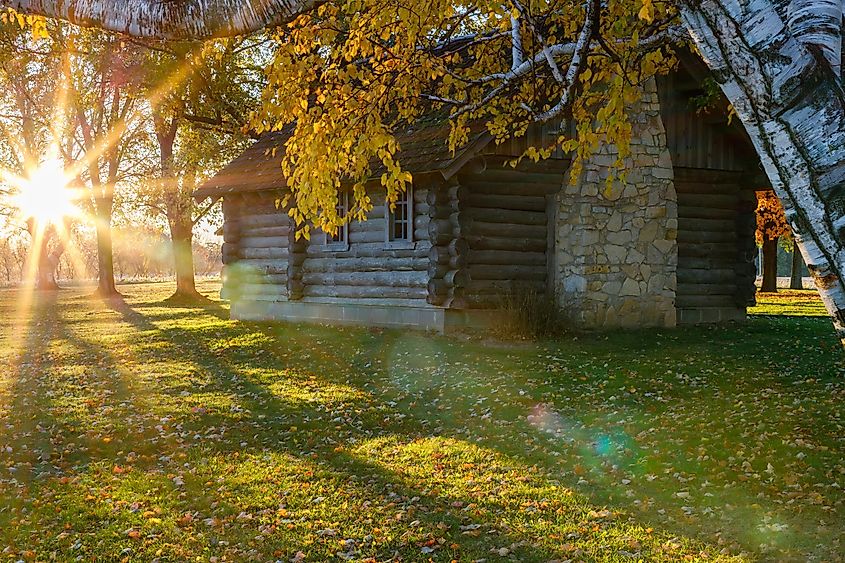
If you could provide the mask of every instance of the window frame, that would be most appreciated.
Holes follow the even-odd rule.
[[[391,211],[385,195],[385,249],[411,249],[415,247],[414,232],[414,208],[413,183],[408,183],[404,192],[400,193],[400,199],[397,199],[396,205],[399,206],[400,204],[406,208],[406,216],[405,221],[407,225],[407,236],[403,238],[395,238],[395,233],[396,217],[395,212]],[[407,200],[402,203],[402,199]]]
[[[342,239],[338,240],[333,239],[329,233],[324,233],[324,240],[321,248],[325,251],[344,251],[349,250],[349,244],[350,224],[348,220],[338,228],[338,233],[342,235]],[[337,209],[343,209],[341,215],[348,213],[349,207],[349,195],[347,190],[343,190],[339,193]]]

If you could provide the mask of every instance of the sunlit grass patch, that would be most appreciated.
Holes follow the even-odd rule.
[[[13,560],[204,560],[315,561],[401,558],[406,561],[704,561],[735,558],[770,561],[836,560],[841,554],[845,423],[841,407],[845,391],[840,349],[827,319],[755,315],[745,324],[665,330],[616,331],[513,346],[478,337],[444,338],[416,332],[232,322],[219,301],[193,307],[163,303],[169,288],[159,283],[127,287],[127,302],[106,306],[75,291],[60,292],[57,304],[36,303],[21,356],[0,355],[0,545]],[[10,334],[9,318],[0,316],[0,339]],[[16,294],[5,292],[0,311],[7,311]]]
[[[357,388],[296,370],[255,370],[249,370],[247,375],[266,386],[267,390],[282,401],[293,404],[302,403],[318,404],[327,407],[343,405],[355,406],[356,402],[369,401],[369,395],[363,391]]]
[[[775,315],[798,316],[827,317],[828,313],[816,290],[798,290],[780,289],[775,293],[756,293],[757,306],[748,308],[748,313],[754,315]]]

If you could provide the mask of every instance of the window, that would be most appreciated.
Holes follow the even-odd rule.
[[[333,234],[326,233],[324,246],[326,250],[344,250],[348,249],[349,243],[349,223],[347,222],[337,228],[336,232]],[[336,207],[338,216],[344,218],[348,211],[348,192],[344,191],[338,195],[338,202]]]
[[[405,191],[399,194],[392,212],[388,209],[387,232],[387,242],[402,244],[412,243],[413,239],[413,209],[412,205],[413,197],[411,185],[408,185]]]

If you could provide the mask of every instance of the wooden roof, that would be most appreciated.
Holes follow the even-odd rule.
[[[281,190],[288,184],[281,170],[281,162],[285,148],[285,143],[292,133],[292,127],[278,132],[267,133],[196,190],[193,196],[199,201],[210,197],[217,198],[231,194]],[[470,159],[484,149],[491,140],[491,136],[482,130],[473,131],[469,143],[454,155],[448,149],[449,124],[442,123],[404,131],[396,135],[400,150],[397,157],[403,169],[415,174],[440,171],[448,179]],[[380,161],[373,161],[373,177],[379,177],[385,169]]]

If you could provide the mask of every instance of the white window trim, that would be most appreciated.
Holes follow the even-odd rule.
[[[348,221],[337,228],[342,230],[344,236],[342,241],[333,241],[328,233],[324,233],[324,240],[321,249],[328,252],[332,251],[336,252],[349,250],[350,223]],[[339,195],[342,200],[343,206],[347,214],[349,209],[349,196],[348,191],[344,190]]]
[[[385,240],[384,249],[411,249],[415,248],[414,232],[414,208],[413,183],[407,183],[405,193],[408,203],[408,238],[396,240],[392,238],[393,232],[393,213],[390,208],[385,198]]]

